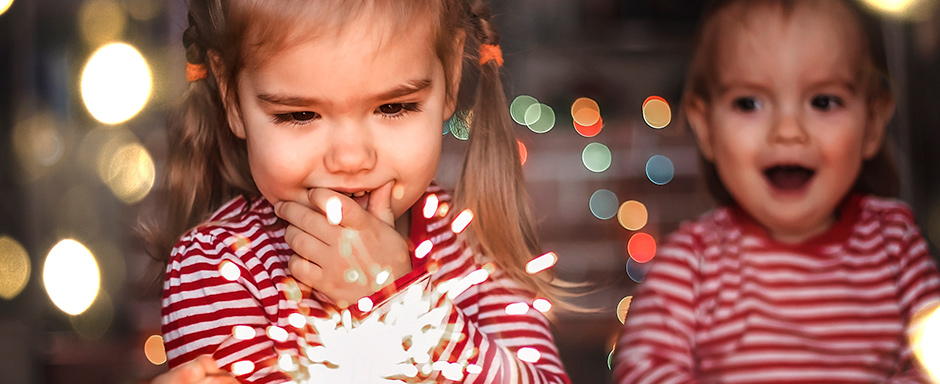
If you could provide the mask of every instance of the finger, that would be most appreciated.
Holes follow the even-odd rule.
[[[224,372],[218,365],[217,361],[210,355],[199,355],[192,363],[199,366],[202,371],[208,374]]]
[[[211,373],[223,372],[218,367],[214,359],[207,355],[201,355],[195,359],[175,368],[156,377],[152,382],[154,384],[181,384],[198,383],[207,379]]]
[[[347,196],[325,188],[315,188],[308,192],[309,201],[314,208],[324,213],[328,223],[335,226],[347,223],[349,218],[358,216],[358,213],[362,210],[356,202]]]
[[[278,205],[276,212],[279,217],[306,233],[319,239],[328,245],[334,243],[340,234],[340,229],[336,226],[330,224],[324,214],[301,204],[289,201],[285,201]]]
[[[294,253],[289,260],[288,267],[291,274],[297,281],[313,288],[313,289],[317,289],[319,283],[323,282],[323,268],[319,265],[305,259]]]
[[[391,207],[393,193],[392,193],[395,183],[394,179],[382,186],[371,192],[368,205],[368,211],[373,215],[385,223],[394,228],[395,217]]]
[[[285,240],[290,247],[297,253],[311,261],[316,262],[324,250],[331,246],[339,239],[330,240],[333,243],[328,243],[319,237],[314,236],[292,225],[288,225],[285,231]]]

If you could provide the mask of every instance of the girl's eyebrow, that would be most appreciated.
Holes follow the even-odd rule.
[[[398,86],[368,98],[370,100],[377,100],[379,101],[393,99],[421,92],[431,87],[432,83],[431,79],[423,78],[408,81]],[[257,95],[257,98],[264,103],[285,106],[298,107],[328,104],[322,100],[314,97],[307,97],[285,94],[274,93],[274,94],[262,93]]]

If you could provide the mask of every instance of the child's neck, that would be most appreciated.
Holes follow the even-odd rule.
[[[405,239],[409,239],[410,235],[411,220],[410,218],[411,214],[410,209],[404,212],[400,217],[396,219],[395,224],[395,228],[398,233]]]

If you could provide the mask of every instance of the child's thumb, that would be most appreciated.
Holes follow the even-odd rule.
[[[391,206],[391,202],[393,195],[393,190],[395,183],[394,179],[382,186],[371,192],[369,202],[368,211],[373,215],[390,226],[394,227],[395,219]]]

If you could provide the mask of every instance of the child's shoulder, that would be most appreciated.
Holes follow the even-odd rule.
[[[872,195],[859,196],[859,208],[863,214],[873,215],[877,217],[889,220],[899,220],[907,222],[914,222],[914,216],[909,205],[903,201],[892,198],[883,197]]]
[[[262,197],[251,197],[239,196],[224,204],[205,221],[181,236],[173,250],[171,258],[185,254],[198,253],[210,258],[222,253],[225,248],[240,257],[249,251],[254,245],[269,243],[273,232],[280,228],[272,205]]]

